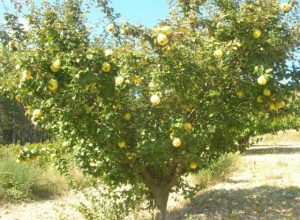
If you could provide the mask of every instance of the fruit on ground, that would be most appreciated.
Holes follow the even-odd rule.
[[[257,79],[257,81],[259,85],[263,86],[267,84],[267,80],[266,76],[262,75]]]
[[[126,142],[124,141],[119,141],[117,144],[119,148],[124,148],[126,146]]]
[[[157,41],[158,45],[163,46],[167,44],[168,44],[169,40],[166,34],[162,33],[159,33],[157,37]]]
[[[104,62],[102,65],[102,71],[106,73],[109,73],[111,69],[111,65],[107,62]]]
[[[271,95],[271,91],[269,89],[265,88],[263,91],[263,95],[269,97]]]
[[[53,91],[57,90],[58,86],[58,84],[57,80],[53,79],[50,79],[48,82],[48,86],[49,90]]]
[[[159,105],[161,101],[159,96],[157,95],[152,95],[150,98],[150,102],[154,105]]]
[[[174,138],[172,142],[173,146],[176,147],[180,147],[182,143],[180,138]]]
[[[254,29],[252,33],[252,36],[257,39],[261,37],[262,34],[260,30],[258,29]]]
[[[214,51],[214,56],[217,60],[218,59],[222,58],[223,54],[223,51],[220,49],[218,49]]]

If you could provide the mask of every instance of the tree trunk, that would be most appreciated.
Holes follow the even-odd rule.
[[[166,218],[167,210],[167,206],[169,195],[169,190],[167,189],[163,189],[161,190],[157,190],[157,192],[153,192],[154,197],[155,201],[155,205],[158,211],[155,217],[155,220],[165,220]]]
[[[145,168],[141,171],[142,179],[144,183],[151,192],[153,196],[155,203],[156,209],[157,207],[158,212],[155,217],[155,220],[164,220],[166,219],[167,209],[167,205],[170,191],[176,184],[178,179],[182,173],[183,169],[183,162],[179,160],[177,165],[176,163],[176,167],[175,170],[167,177],[165,177],[161,178],[158,182],[151,174],[151,172]]]
[[[247,149],[248,147],[249,149],[250,142],[249,144],[250,138],[250,136],[247,136],[243,138],[239,140],[238,141],[239,145],[239,149],[240,153],[244,153]]]

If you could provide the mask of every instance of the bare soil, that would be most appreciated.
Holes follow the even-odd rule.
[[[227,181],[216,185],[199,194],[193,203],[182,200],[178,202],[171,202],[169,206],[168,220],[225,220],[229,219],[246,220],[254,220],[258,219],[267,220],[294,219],[300,219],[300,144],[299,140],[290,142],[288,141],[278,143],[268,136],[270,143],[262,143],[258,146],[251,147],[241,158],[239,168]],[[0,205],[0,220],[40,220],[57,219],[80,220],[84,218],[72,208],[76,204],[81,200],[80,195],[71,193],[63,197],[48,201],[41,201],[32,203],[12,204]]]

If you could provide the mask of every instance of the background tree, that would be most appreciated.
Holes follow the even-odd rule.
[[[256,124],[263,126],[262,121],[267,121],[286,114],[299,114],[298,97],[296,92],[299,87],[299,70],[295,53],[299,48],[299,18],[297,14],[297,3],[279,3],[274,0],[238,1],[232,0],[220,1],[176,1],[171,9],[169,19],[162,21],[151,29],[126,23],[118,23],[114,14],[107,1],[98,1],[98,5],[110,20],[105,32],[93,39],[86,26],[86,15],[81,10],[81,1],[69,0],[53,5],[46,3],[39,7],[32,4],[31,11],[26,16],[30,24],[30,29],[25,31],[11,15],[7,17],[5,32],[8,37],[8,47],[2,47],[0,76],[3,88],[20,96],[20,101],[29,107],[32,122],[66,140],[63,146],[57,149],[58,167],[65,172],[68,166],[64,157],[68,153],[73,154],[77,165],[86,173],[101,178],[108,186],[115,187],[124,184],[129,184],[135,189],[140,188],[149,199],[153,198],[158,211],[157,219],[165,219],[167,202],[170,192],[180,190],[189,191],[183,177],[200,170],[223,154],[238,151],[241,138],[258,130]],[[284,78],[289,80],[287,84],[280,83]]]
[[[20,105],[14,97],[12,99],[4,94],[0,95],[0,144],[16,144],[18,143],[22,145],[26,143],[30,143],[39,142],[45,141],[48,137],[45,132],[44,132],[39,129],[35,129],[34,125],[31,122],[25,115],[25,111],[22,105]],[[16,98],[18,99],[18,95]]]

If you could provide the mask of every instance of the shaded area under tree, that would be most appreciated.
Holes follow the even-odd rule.
[[[221,219],[288,219],[299,219],[300,213],[300,188],[296,187],[291,187],[283,188],[268,186],[257,187],[248,189],[228,190],[214,190],[206,192],[196,198],[194,203],[189,204],[182,209],[169,213],[167,220],[200,219],[218,220]]]

